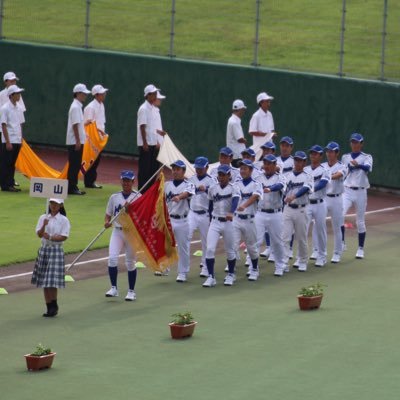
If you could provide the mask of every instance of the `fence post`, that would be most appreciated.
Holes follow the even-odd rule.
[[[344,42],[345,26],[346,6],[346,0],[343,0],[342,9],[341,31],[340,42],[340,53],[339,70],[338,74],[340,77],[344,76],[343,72],[344,52]]]
[[[84,48],[89,48],[89,36],[90,18],[90,6],[91,2],[90,0],[86,0],[86,11],[85,30],[85,37]]]
[[[381,59],[381,63],[380,80],[384,81],[385,79],[385,74],[384,70],[385,66],[385,49],[386,45],[387,27],[387,19],[388,13],[387,15],[388,7],[388,0],[384,0],[383,21],[382,40]]]
[[[3,11],[3,4],[5,0],[0,0],[0,40],[3,39],[3,16],[4,18]]]
[[[261,0],[256,0],[256,16],[255,23],[256,21],[255,28],[255,32],[254,51],[254,55],[252,65],[255,66],[259,66],[258,59],[258,55],[259,37],[259,33],[260,13],[260,6]]]
[[[172,58],[175,57],[174,50],[174,42],[175,30],[174,32],[175,24],[175,15],[176,11],[175,6],[175,0],[172,0],[171,13],[171,22],[170,39],[170,43],[169,52],[168,56]]]

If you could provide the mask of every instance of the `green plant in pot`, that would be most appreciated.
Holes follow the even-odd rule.
[[[301,310],[310,310],[317,309],[320,307],[323,296],[324,288],[326,285],[319,283],[309,285],[300,289],[298,297],[299,306]]]
[[[174,339],[179,339],[191,337],[193,335],[194,329],[197,323],[194,318],[191,312],[187,311],[182,313],[176,313],[172,315],[173,319],[169,324],[171,333],[171,337]]]
[[[31,353],[24,356],[26,360],[27,369],[31,371],[36,371],[51,368],[56,353],[52,351],[50,347],[46,347],[39,343],[36,347],[35,351]]]

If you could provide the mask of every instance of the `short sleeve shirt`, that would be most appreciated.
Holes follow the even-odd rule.
[[[15,106],[10,100],[6,104],[1,107],[0,112],[0,125],[6,124],[10,143],[19,144],[22,142],[22,131],[21,124],[25,123],[24,115],[21,109],[18,105],[18,102]],[[3,133],[1,134],[2,143],[6,143]]]
[[[74,99],[70,107],[68,115],[68,122],[66,140],[67,145],[76,145],[76,140],[73,129],[73,125],[78,125],[79,139],[81,144],[84,144],[86,139],[86,134],[84,128],[84,123],[82,107],[82,103],[78,100]]]

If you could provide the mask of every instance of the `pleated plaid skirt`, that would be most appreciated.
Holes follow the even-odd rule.
[[[64,251],[62,245],[51,245],[53,246],[42,245],[39,250],[32,276],[31,283],[41,288],[65,288],[65,272]]]

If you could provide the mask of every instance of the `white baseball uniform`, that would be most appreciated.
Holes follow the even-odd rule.
[[[277,164],[280,168],[280,170],[279,172],[285,176],[289,174],[293,169],[294,165],[294,160],[292,156],[286,157],[288,158],[283,158],[282,156],[278,156],[277,159]]]
[[[184,180],[174,181],[169,181],[165,183],[165,195],[170,219],[177,245],[178,251],[178,274],[188,274],[190,269],[190,251],[189,228],[188,220],[190,196],[195,193],[195,189],[192,183],[185,179]],[[189,194],[189,198],[183,199],[178,202],[172,201],[172,199],[180,194],[186,192]]]
[[[241,179],[240,175],[240,171],[239,169],[234,167],[231,165],[229,165],[231,169],[230,174],[231,174],[231,178],[230,181],[233,182],[238,181],[236,180]],[[210,170],[209,174],[217,183],[218,173],[218,167],[222,164],[218,163],[215,167]]]

